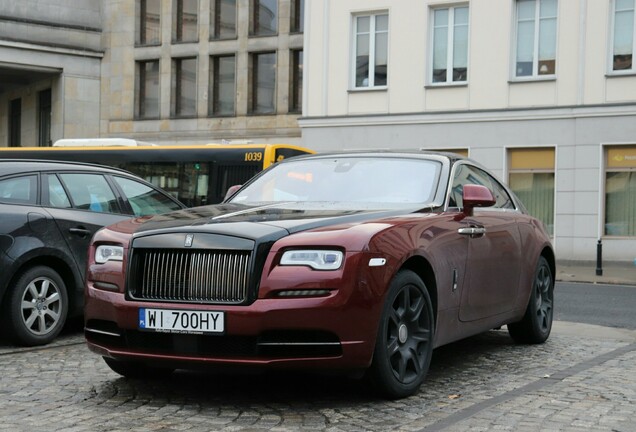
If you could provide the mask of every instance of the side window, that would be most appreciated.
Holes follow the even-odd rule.
[[[496,202],[493,208],[515,209],[510,196],[499,182],[483,170],[463,164],[457,167],[454,178],[449,200],[449,207],[463,207],[462,192],[463,194],[463,186],[467,184],[473,184],[487,187],[494,195]]]
[[[35,205],[37,202],[37,175],[30,175],[28,176],[16,177],[3,180],[0,180],[0,202],[22,204],[30,204]]]
[[[115,182],[119,185],[132,208],[135,216],[143,216],[163,213],[182,208],[160,192],[143,184],[136,181],[120,177],[114,176]]]
[[[69,193],[74,208],[84,210],[103,213],[121,213],[117,204],[115,195],[103,175],[95,174],[68,173],[59,175]]]
[[[59,179],[54,175],[48,175],[48,190],[49,194],[48,203],[51,207],[62,208],[71,208],[72,206],[68,197]]]

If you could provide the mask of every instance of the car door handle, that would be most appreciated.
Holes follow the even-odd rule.
[[[486,229],[482,227],[469,227],[465,228],[460,228],[458,229],[458,233],[462,235],[467,235],[473,237],[479,236],[483,236],[486,232]]]
[[[70,228],[69,231],[72,234],[79,235],[77,236],[83,237],[87,236],[91,234],[91,231],[83,228]]]

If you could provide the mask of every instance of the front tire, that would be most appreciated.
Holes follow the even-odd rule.
[[[23,346],[33,346],[46,344],[52,341],[60,332],[64,326],[68,312],[68,298],[66,286],[58,273],[49,267],[43,266],[35,266],[25,271],[9,289],[4,307],[4,327],[8,330],[10,339]]]
[[[551,269],[546,259],[542,255],[538,262],[533,283],[532,290],[526,311],[522,320],[516,323],[508,324],[508,331],[513,340],[518,343],[533,344],[544,343],[550,335],[553,319],[554,291],[554,277]]]
[[[433,350],[434,318],[431,299],[422,280],[412,271],[402,270],[392,280],[380,320],[372,365],[369,372],[372,381],[378,390],[387,398],[394,399],[406,397],[415,393],[423,381],[429,368]]]

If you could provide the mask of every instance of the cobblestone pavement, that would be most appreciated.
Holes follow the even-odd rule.
[[[88,351],[79,330],[61,337],[52,345],[36,349],[15,348],[0,340],[0,431],[186,431],[235,430],[258,431],[318,430],[335,431],[475,431],[498,430],[531,431],[636,431],[636,333],[576,324],[557,323],[548,343],[538,346],[514,345],[504,330],[494,331],[436,350],[427,380],[417,395],[397,402],[378,399],[362,382],[343,378],[293,374],[210,374],[178,372],[166,379],[151,381],[127,380],[110,371],[99,357]]]

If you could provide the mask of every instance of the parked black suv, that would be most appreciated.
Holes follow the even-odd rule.
[[[184,205],[160,189],[125,171],[102,166],[77,163],[27,160],[1,160],[0,165],[0,329],[17,343],[28,346],[44,344],[54,339],[62,328],[68,316],[81,313],[83,302],[83,283],[86,267],[88,245],[94,233],[100,228],[132,217],[156,214],[184,208]]]

